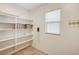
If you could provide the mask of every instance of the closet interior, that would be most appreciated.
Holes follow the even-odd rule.
[[[32,44],[32,35],[33,37],[32,32],[33,28],[32,30],[33,24],[32,23],[33,21],[28,19],[24,19],[17,16],[13,15],[0,11],[0,52],[1,56],[3,53],[4,55],[7,54],[12,54],[28,46]]]

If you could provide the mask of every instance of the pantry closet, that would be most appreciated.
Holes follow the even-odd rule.
[[[32,30],[33,24],[32,23],[33,21],[28,19],[24,19],[17,16],[13,15],[0,11],[0,53],[1,55],[12,54],[28,46],[32,44],[32,38],[33,34],[32,36]]]

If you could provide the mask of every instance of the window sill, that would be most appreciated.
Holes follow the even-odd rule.
[[[55,35],[59,35],[61,34],[51,33],[44,33],[47,34]]]

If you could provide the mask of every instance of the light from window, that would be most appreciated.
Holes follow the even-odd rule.
[[[49,12],[45,14],[45,32],[48,33],[60,34],[60,10],[58,10],[60,9]]]

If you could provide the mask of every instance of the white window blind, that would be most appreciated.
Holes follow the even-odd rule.
[[[45,32],[48,33],[60,34],[60,10],[58,10],[60,9],[49,12],[45,14]]]

